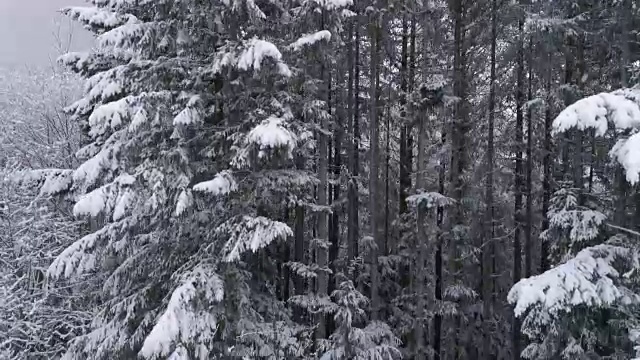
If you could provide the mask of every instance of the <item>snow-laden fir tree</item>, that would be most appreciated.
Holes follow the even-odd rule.
[[[630,343],[637,342],[638,306],[640,302],[640,289],[637,276],[640,265],[636,240],[637,233],[614,224],[590,201],[591,208],[580,203],[577,192],[566,188],[558,191],[552,199],[549,214],[549,229],[542,234],[542,240],[550,243],[553,250],[555,267],[541,274],[518,282],[509,292],[509,301],[515,305],[515,315],[524,317],[522,330],[532,342],[522,353],[523,358],[546,359],[561,357],[567,359],[599,358],[605,356],[630,356]],[[623,169],[627,180],[633,184],[637,183],[640,169],[637,160],[637,135],[640,128],[640,92],[636,89],[624,89],[609,93],[602,93],[581,100],[563,110],[553,123],[555,133],[559,133],[575,128],[579,130],[593,129],[598,137],[615,131],[620,138],[608,154]]]
[[[366,321],[366,309],[370,300],[356,289],[352,281],[339,276],[340,280],[338,287],[331,295],[333,303],[325,305],[323,311],[333,315],[336,325],[336,331],[330,335],[327,350],[319,359],[326,360],[353,359],[383,359],[390,360],[402,358],[399,348],[401,344],[399,339],[395,336],[390,328],[386,323],[379,321],[369,322],[363,329],[355,325]]]
[[[102,359],[140,357],[151,359],[197,359],[230,357],[300,358],[305,351],[297,337],[299,328],[293,324],[284,303],[275,294],[277,267],[270,243],[289,239],[293,234],[285,216],[290,202],[298,199],[316,182],[313,176],[294,167],[294,157],[305,148],[313,123],[302,122],[289,91],[289,79],[294,75],[283,54],[328,37],[325,33],[298,39],[272,23],[286,24],[292,3],[276,2],[259,5],[252,1],[144,1],[133,3],[125,0],[94,1],[94,6],[64,10],[97,34],[97,49],[88,54],[70,53],[60,60],[87,78],[85,96],[67,109],[84,127],[88,143],[76,154],[85,161],[75,170],[53,174],[60,189],[76,199],[74,214],[91,219],[95,231],[71,245],[49,266],[48,275],[53,279],[73,278],[88,273],[105,275],[100,308],[89,333],[75,340],[65,357]]]

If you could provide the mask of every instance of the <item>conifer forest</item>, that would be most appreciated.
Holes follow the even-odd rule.
[[[93,48],[60,53],[53,73],[0,71],[0,360],[254,360],[519,360],[640,359],[640,0],[91,0],[86,4],[60,10],[93,34]]]

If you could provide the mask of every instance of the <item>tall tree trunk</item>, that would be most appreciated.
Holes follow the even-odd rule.
[[[525,277],[529,277],[533,275],[533,244],[532,240],[533,222],[533,195],[532,191],[533,181],[532,177],[533,165],[533,116],[531,106],[527,106],[527,137],[526,154],[527,158],[526,165],[526,212],[525,235]],[[532,92],[533,80],[533,40],[531,34],[529,39],[528,60],[528,83],[527,100],[531,101],[533,96]]]
[[[627,68],[630,63],[629,27],[629,13],[632,11],[630,6],[631,0],[623,0],[620,8],[622,12],[619,17],[621,25],[621,42],[620,46],[621,50],[620,69],[621,87],[626,88],[628,85],[628,75]],[[616,202],[615,221],[617,226],[627,227],[627,199],[629,188],[626,178],[625,172],[619,164],[618,166],[617,176],[618,186],[618,198]],[[640,206],[640,197],[637,197],[636,206]]]
[[[402,19],[401,57],[400,80],[400,127],[399,150],[399,182],[398,215],[401,220],[408,210],[407,201],[406,201],[411,184],[411,169],[412,171],[411,157],[407,155],[411,151],[410,147],[409,114],[408,104],[409,88],[409,77],[410,35],[409,23],[413,21],[409,17],[405,12]],[[409,264],[401,263],[398,270],[399,274],[399,281],[402,287],[411,286],[411,267]],[[401,233],[400,238],[405,234]]]
[[[390,239],[390,188],[390,161],[391,153],[390,149],[391,117],[391,107],[388,100],[385,105],[385,120],[386,118],[385,135],[385,189],[384,222],[384,245],[385,251],[384,255],[388,255],[389,253],[393,253],[393,246],[389,243]],[[387,99],[391,98],[389,95]]]
[[[514,189],[515,195],[514,218],[514,240],[513,283],[518,282],[521,278],[522,259],[521,244],[522,213],[523,191],[523,156],[522,152],[523,136],[523,109],[525,101],[524,86],[524,23],[523,14],[520,14],[518,22],[518,43],[516,71],[517,82],[516,97],[516,117],[515,142],[514,150],[515,154],[515,174]],[[512,341],[513,359],[520,359],[521,347],[520,338],[520,325],[519,318],[513,317]]]
[[[416,303],[415,336],[416,351],[415,354],[417,358],[422,359],[426,358],[425,339],[425,333],[424,329],[427,325],[425,314],[426,307],[425,296],[426,271],[425,270],[426,254],[428,242],[426,230],[426,210],[425,206],[418,204],[417,208],[416,227],[416,236],[417,254],[415,268],[415,291],[417,299]],[[427,122],[429,118],[431,105],[423,104],[416,116],[418,129],[417,138],[416,191],[426,191],[425,180],[425,170],[426,156],[425,152],[426,128]],[[429,53],[432,49],[430,42],[432,39],[432,35],[430,20],[430,5],[425,1],[423,11],[423,41],[422,52],[423,56],[422,63],[422,80],[425,85],[429,82],[429,70],[432,65],[428,57]]]
[[[359,22],[356,17],[353,24],[354,30],[353,45],[354,53],[352,57],[354,63],[350,67],[350,84],[353,84],[348,89],[352,92],[349,96],[352,106],[350,113],[351,128],[352,138],[350,162],[350,167],[351,177],[349,183],[349,211],[348,244],[347,253],[348,260],[355,260],[359,255],[359,249],[358,245],[359,239],[359,197],[358,192],[359,170],[359,151],[360,138],[359,115],[359,100],[360,54],[359,44],[360,40],[359,31]],[[356,282],[357,274],[354,270],[353,281]]]
[[[407,212],[407,204],[406,200],[411,184],[411,179],[410,175],[411,169],[411,164],[407,164],[408,140],[407,109],[408,83],[408,77],[409,35],[408,20],[405,13],[402,22],[401,66],[400,73],[401,80],[400,89],[400,116],[402,123],[399,144],[399,155],[400,159],[399,164],[399,214],[403,214]]]
[[[299,263],[304,264],[306,263],[305,254],[306,250],[305,247],[305,210],[303,205],[297,204],[295,208],[295,214],[294,234],[295,238],[294,243],[294,260]],[[305,278],[299,275],[296,275],[294,285],[295,291],[295,295],[300,296],[305,295]],[[304,167],[304,160],[302,156],[297,156],[296,161],[297,168],[301,171]],[[299,322],[302,322],[302,314],[299,309],[296,309],[294,313]]]
[[[456,200],[450,224],[453,230],[464,224],[463,202],[464,192],[464,182],[463,177],[466,164],[465,139],[468,126],[468,114],[466,94],[467,88],[466,70],[467,66],[466,61],[466,13],[468,4],[466,0],[453,0],[452,5],[454,28],[454,87],[454,94],[459,100],[456,106],[451,135],[451,160],[450,177],[451,197]],[[463,284],[463,261],[458,244],[461,239],[454,239],[451,244],[452,261],[451,265],[454,284]],[[463,358],[463,345],[461,345],[462,315],[455,315],[453,319],[455,328],[454,344],[455,360]]]
[[[323,297],[328,295],[328,275],[325,269],[328,264],[328,247],[329,243],[328,234],[328,218],[327,213],[324,208],[317,213],[317,236],[320,243],[316,245],[316,260],[319,270],[317,277],[317,296]],[[322,117],[320,124],[321,131],[317,131],[318,145],[318,170],[317,168],[319,182],[317,190],[317,204],[322,208],[326,207],[328,204],[327,198],[328,186],[328,141],[325,131],[329,126],[327,117]],[[320,78],[323,83],[323,87],[321,90],[320,98],[324,98],[328,106],[330,106],[330,76],[324,65],[324,61],[321,59],[320,72]],[[319,314],[317,321],[318,325],[316,334],[318,340],[326,338],[326,324],[324,314]],[[324,29],[324,13],[321,13],[321,29]]]
[[[545,84],[546,92],[544,123],[544,139],[543,176],[543,187],[542,216],[543,220],[542,225],[542,231],[549,229],[549,220],[547,214],[549,210],[550,201],[552,190],[553,163],[552,162],[553,151],[551,134],[553,121],[551,104],[552,98],[552,81],[551,53],[547,49],[547,63]],[[549,269],[549,245],[547,241],[542,241],[541,245],[540,268],[540,273]]]
[[[281,252],[282,250],[282,259],[278,265],[280,269],[279,273],[282,280],[282,286],[279,298],[280,301],[287,301],[290,296],[290,287],[291,273],[289,269],[286,265],[290,260],[291,248],[291,243],[289,238],[288,241],[282,245]],[[290,208],[286,205],[283,214],[283,222],[289,224],[290,218]]]
[[[377,198],[378,194],[379,174],[379,134],[378,111],[378,91],[377,86],[378,82],[379,42],[379,34],[380,30],[377,18],[378,14],[374,14],[369,26],[370,38],[370,80],[369,78],[370,94],[369,124],[370,130],[370,180],[369,190],[370,212],[370,231],[373,241],[373,245],[370,251],[371,293],[371,312],[373,320],[379,320],[380,305],[379,288],[380,284],[378,264],[378,257],[383,246],[379,228],[379,212]]]
[[[424,288],[425,284],[425,255],[427,243],[426,222],[425,210],[424,206],[418,206],[417,211],[416,231],[417,241],[417,257],[415,271],[415,285],[417,301],[416,303],[415,342],[417,351],[415,353],[418,359],[425,359],[426,355],[424,342],[425,338],[424,331],[425,323],[425,307],[426,309]],[[425,127],[428,114],[424,111],[424,115],[418,119],[417,160],[416,188],[424,190],[424,172],[425,156],[424,141],[426,136]]]
[[[440,206],[437,209],[436,219],[438,230],[435,259],[435,285],[434,289],[437,306],[442,305],[443,295],[443,285],[444,281],[443,274],[443,257],[444,207]],[[442,316],[438,311],[434,316],[433,328],[434,334],[433,338],[434,360],[440,360],[442,348]],[[438,190],[440,194],[445,194],[446,160],[444,156],[441,156],[438,172]],[[441,149],[446,145],[446,126],[443,121],[440,141]]]
[[[494,160],[495,156],[494,141],[494,128],[496,97],[496,56],[497,34],[497,0],[492,0],[491,5],[491,40],[490,73],[489,105],[487,146],[486,163],[487,175],[485,189],[486,214],[484,243],[482,251],[482,260],[481,265],[482,269],[483,293],[483,331],[484,335],[483,348],[483,359],[491,359],[493,354],[491,347],[491,323],[493,320],[493,283],[492,279],[493,273],[493,260],[495,255],[494,238]]]
[[[339,205],[340,189],[341,184],[340,179],[342,162],[341,155],[343,132],[344,134],[343,120],[345,116],[343,86],[344,77],[342,69],[336,70],[336,83],[334,101],[336,109],[335,114],[335,122],[333,128],[333,150],[332,161],[334,183],[329,194],[333,211],[331,217],[330,231],[329,238],[330,243],[329,254],[329,262],[331,273],[328,288],[328,295],[332,294],[336,287],[336,283],[335,274],[339,273],[338,264],[338,257],[340,246],[340,219],[343,213],[343,207]],[[335,325],[333,317],[329,317],[328,322],[327,334],[333,333]]]
[[[443,245],[444,223],[444,207],[440,206],[436,210],[436,223],[437,227],[436,246],[436,252],[434,258],[434,266],[435,280],[434,295],[436,303],[434,307],[438,308],[442,305],[443,295],[444,276],[443,271]],[[440,360],[442,355],[442,326],[443,318],[439,311],[433,316],[433,344],[434,360]],[[438,169],[438,192],[444,196],[446,192],[446,170],[447,158],[443,151],[440,157]],[[412,21],[411,40],[410,62],[409,66],[410,78],[409,88],[412,89],[414,63],[416,58],[415,49],[416,21]],[[446,145],[446,138],[448,130],[446,121],[442,121],[440,135],[440,148],[444,149]],[[434,48],[439,42],[438,34],[434,32]],[[411,152],[411,146],[409,146],[409,158],[410,160]]]
[[[584,191],[584,162],[583,158],[584,154],[583,150],[584,142],[584,131],[576,131],[574,138],[574,148],[573,179],[574,187],[578,189],[578,203],[580,206],[584,205],[585,200]],[[577,71],[576,82],[578,93],[578,97],[581,97],[584,90],[584,83],[583,79],[586,74],[586,66],[584,50],[585,42],[585,35],[580,33],[576,46],[576,69]]]

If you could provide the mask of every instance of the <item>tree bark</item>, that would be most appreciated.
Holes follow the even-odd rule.
[[[328,183],[328,141],[327,136],[324,131],[317,131],[318,145],[318,170],[317,168],[319,183],[317,189],[317,204],[322,208],[317,215],[317,226],[316,261],[319,268],[317,276],[317,296],[324,297],[328,295],[328,275],[325,268],[328,266],[328,248],[329,244],[328,233],[328,218],[327,213],[324,208],[328,205],[327,197]],[[328,76],[323,62],[321,59],[320,72],[320,80],[324,83],[320,94],[320,98],[324,98],[329,107],[330,101],[330,76]],[[324,314],[319,314],[317,318],[318,323],[316,335],[317,340],[326,338],[326,320]],[[322,130],[327,130],[329,125],[326,117],[322,117],[319,125]],[[321,29],[324,29],[324,12],[321,16]]]
[[[526,165],[526,212],[525,235],[525,277],[529,277],[533,275],[533,244],[532,240],[533,222],[533,195],[532,191],[533,181],[532,177],[533,165],[533,116],[531,106],[527,106],[527,135],[526,154],[527,158]],[[528,60],[528,83],[527,100],[532,101],[533,93],[533,42],[531,34],[529,39]]]
[[[378,194],[379,174],[379,134],[378,111],[378,91],[377,86],[378,82],[379,42],[379,34],[380,30],[377,18],[377,14],[373,14],[376,18],[372,19],[369,26],[370,38],[370,77],[369,81],[370,103],[369,115],[370,137],[370,162],[369,166],[370,170],[369,178],[370,233],[374,244],[370,250],[371,294],[371,315],[373,320],[379,320],[380,302],[379,292],[380,278],[379,280],[378,257],[383,246],[379,228],[379,212],[377,198]]]
[[[428,324],[425,317],[426,309],[425,296],[426,272],[425,268],[426,254],[428,242],[426,228],[426,208],[418,203],[416,218],[416,232],[417,254],[415,268],[415,288],[417,300],[416,305],[415,338],[416,350],[415,354],[419,359],[423,359],[427,357],[425,346],[425,333],[424,329]],[[417,138],[416,191],[426,191],[425,176],[425,170],[426,156],[425,152],[426,128],[432,105],[423,104],[418,114],[415,114],[418,128]],[[422,51],[423,55],[422,66],[422,75],[423,83],[426,85],[429,80],[429,70],[432,65],[428,57],[429,53],[432,49],[430,42],[433,34],[431,30],[430,17],[430,10],[429,3],[425,1],[423,11],[423,42]]]
[[[458,244],[461,239],[456,239],[456,230],[464,228],[464,214],[463,210],[464,184],[463,178],[466,165],[466,134],[469,124],[466,94],[467,90],[467,67],[466,58],[467,54],[466,35],[466,16],[468,4],[466,0],[455,0],[451,2],[454,30],[454,48],[453,91],[455,96],[459,99],[456,105],[451,134],[451,157],[450,178],[451,196],[456,202],[451,215],[450,225],[454,238],[451,243],[451,269],[454,283],[462,284],[464,280],[463,275],[463,261]],[[463,359],[462,330],[462,315],[454,315],[453,320],[455,329],[454,336],[454,359]],[[462,306],[460,298],[458,305]]]
[[[304,264],[306,263],[305,254],[306,249],[305,248],[305,210],[303,205],[298,204],[295,208],[295,214],[294,234],[295,238],[294,243],[294,260],[299,263]],[[300,296],[304,295],[305,291],[305,278],[296,274],[294,283],[295,295]],[[299,155],[296,159],[298,169],[304,169],[304,159]],[[300,323],[302,321],[302,315],[298,308],[296,310],[296,317]]]
[[[355,260],[359,255],[359,207],[358,183],[359,179],[359,151],[360,138],[359,115],[359,82],[360,72],[359,23],[357,19],[353,22],[354,31],[353,46],[354,52],[353,57],[353,63],[350,67],[350,84],[353,84],[349,88],[350,92],[349,97],[352,102],[353,106],[350,110],[351,131],[352,135],[350,166],[351,177],[349,183],[349,212],[348,243],[347,254],[348,260]],[[353,280],[357,285],[357,273],[354,268]]]
[[[401,79],[400,90],[400,115],[402,123],[399,144],[400,148],[399,153],[400,160],[399,165],[399,214],[405,214],[408,211],[406,199],[411,185],[411,176],[410,178],[411,164],[407,164],[408,140],[408,125],[406,124],[407,116],[408,77],[409,33],[407,15],[403,15],[402,32],[401,57],[401,64],[400,75]]]
[[[517,81],[516,88],[516,117],[515,142],[514,148],[515,156],[515,173],[514,190],[515,194],[514,217],[514,239],[513,283],[518,282],[521,278],[522,257],[521,240],[523,189],[523,156],[522,152],[523,136],[523,109],[525,101],[524,86],[524,15],[521,14],[518,21],[518,43],[516,73]],[[520,324],[519,319],[513,316],[512,331],[512,347],[514,360],[520,359],[521,347],[520,338]]]
[[[418,206],[417,211],[416,231],[417,241],[417,255],[415,271],[415,285],[417,301],[416,306],[415,332],[416,354],[417,358],[422,359],[426,357],[424,341],[425,311],[426,306],[424,296],[425,276],[425,256],[427,241],[425,208],[422,206]],[[425,125],[428,116],[424,110],[425,114],[418,119],[417,160],[416,189],[420,190],[424,190],[424,169],[425,157],[424,140],[426,136]]]
[[[494,160],[495,156],[494,141],[494,129],[496,94],[496,56],[497,34],[497,0],[492,0],[491,5],[491,39],[489,103],[487,149],[486,162],[487,173],[485,189],[485,200],[486,204],[485,217],[485,232],[481,265],[482,269],[483,311],[483,332],[484,336],[483,347],[483,359],[491,359],[493,355],[491,347],[491,340],[492,334],[491,323],[493,320],[493,283],[492,278],[493,274],[494,246],[494,196],[493,192],[494,186]]]
[[[549,209],[550,201],[552,190],[553,165],[552,160],[553,152],[551,132],[553,119],[551,106],[552,96],[552,86],[551,82],[552,76],[552,69],[549,64],[552,59],[549,51],[547,55],[546,84],[546,99],[544,121],[544,139],[543,176],[542,222],[542,231],[549,229],[549,220],[547,216]],[[540,268],[541,273],[549,269],[549,245],[546,241],[542,241],[541,245]]]

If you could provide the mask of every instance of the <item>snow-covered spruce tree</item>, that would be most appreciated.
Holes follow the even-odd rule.
[[[58,174],[55,181],[76,200],[74,214],[92,219],[95,231],[63,251],[49,268],[48,275],[54,279],[74,277],[86,273],[107,277],[102,288],[102,305],[89,333],[75,340],[65,357],[101,359],[144,357],[181,359],[237,357],[300,358],[305,351],[296,337],[297,327],[291,322],[289,312],[275,294],[277,261],[268,245],[294,235],[284,218],[290,202],[309,190],[315,178],[295,168],[293,158],[307,140],[308,125],[294,111],[288,82],[292,74],[281,53],[294,39],[273,24],[286,24],[290,3],[274,2],[259,5],[252,1],[95,1],[94,7],[65,9],[66,13],[79,20],[98,35],[96,50],[88,54],[66,54],[60,60],[87,78],[85,96],[68,108],[82,125],[90,141],[76,154],[85,161],[75,170]]]
[[[609,223],[605,215],[597,210],[579,206],[576,193],[566,188],[556,192],[548,215],[550,227],[542,236],[544,241],[550,241],[554,246],[556,267],[542,274],[521,281],[514,286],[509,294],[509,301],[515,305],[516,316],[524,316],[522,330],[533,342],[522,352],[524,357],[534,359],[547,359],[561,356],[567,359],[577,359],[607,356],[632,356],[630,342],[637,342],[638,308],[640,301],[640,284],[636,273],[640,266],[637,243],[625,235],[637,236],[634,232]],[[594,129],[597,136],[604,136],[610,132],[616,132],[620,138],[611,150],[610,155],[623,169],[629,182],[633,184],[638,182],[640,167],[637,159],[640,122],[640,91],[636,89],[624,89],[609,93],[603,93],[583,99],[565,109],[555,120],[553,126],[556,134],[574,128],[579,130]]]
[[[567,187],[563,187],[554,193],[550,200],[550,209],[546,215],[549,222],[549,228],[540,234],[541,240],[547,242],[550,250],[550,263],[558,264],[568,260],[581,250],[591,245],[602,243],[602,231],[605,225],[606,215],[598,210],[604,207],[596,201],[590,201],[585,205],[580,205],[578,200],[580,190]],[[595,195],[592,200],[598,200]]]
[[[321,359],[325,360],[358,359],[364,360],[373,359],[381,359],[390,360],[403,358],[399,349],[400,341],[385,322],[377,321],[370,322],[363,328],[356,327],[357,323],[366,322],[366,309],[369,305],[369,299],[356,289],[352,281],[347,279],[342,275],[338,275],[339,286],[331,295],[333,303],[325,305],[324,311],[333,315],[336,326],[335,332],[329,336],[329,341],[326,345],[327,349]]]

